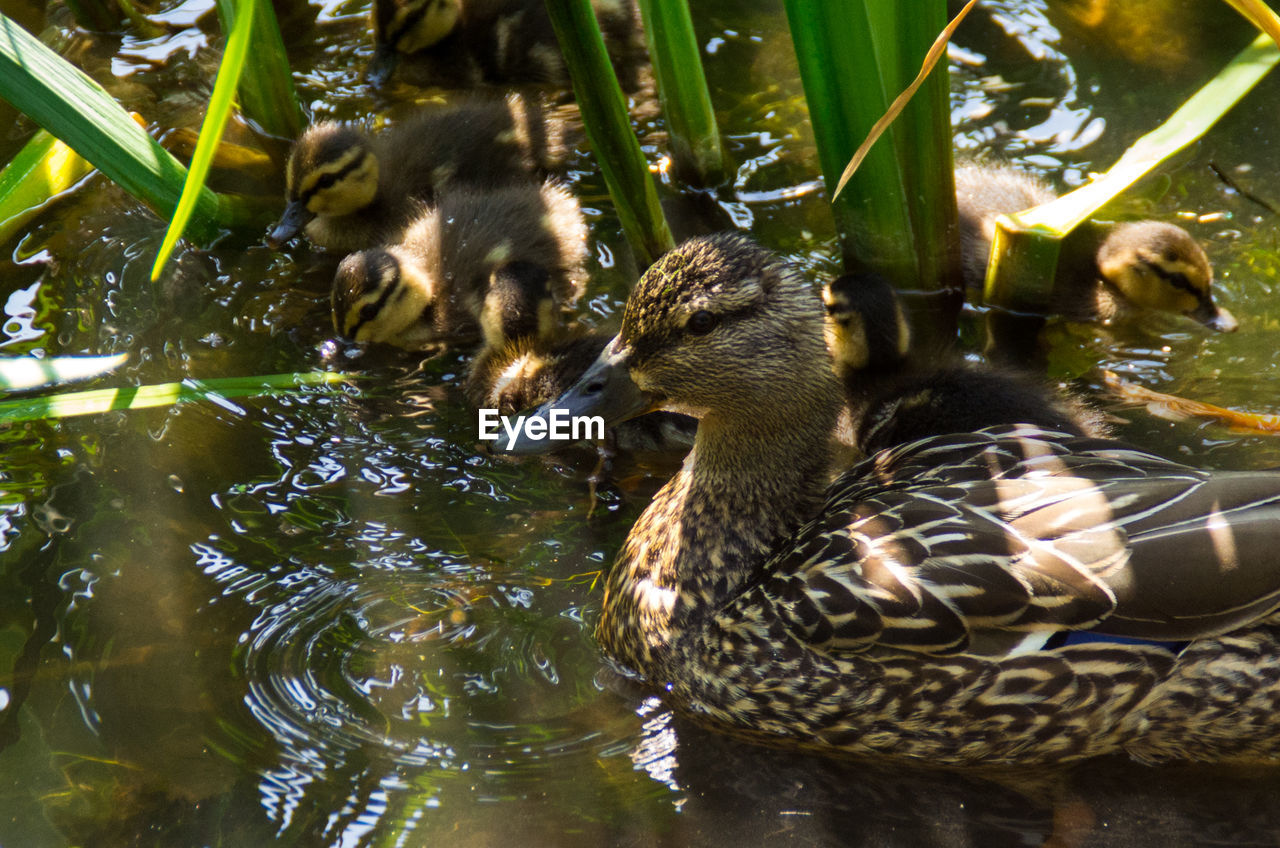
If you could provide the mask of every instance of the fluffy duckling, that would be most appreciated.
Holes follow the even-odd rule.
[[[1060,395],[1027,375],[958,361],[912,369],[909,364],[911,333],[895,289],[885,278],[873,273],[840,276],[822,290],[827,314],[825,331],[836,374],[844,384],[852,418],[854,445],[867,454],[929,436],[965,432],[1002,424],[1029,424],[1078,435],[1107,436],[1100,414],[1075,398]]]
[[[1088,266],[1061,269],[1053,310],[1072,320],[1124,320],[1145,308],[1184,315],[1214,330],[1232,332],[1239,326],[1231,313],[1215,304],[1212,294],[1212,268],[1202,248],[1186,230],[1173,224],[1156,221],[1138,221],[1113,226],[1090,248],[1091,256]],[[997,218],[1057,199],[1051,188],[1029,174],[1004,166],[964,164],[955,169],[963,274],[967,288],[980,290],[983,285]]]
[[[598,333],[567,333],[558,320],[547,273],[540,268],[512,263],[492,275],[480,312],[482,347],[469,368],[463,388],[474,407],[496,409],[501,415],[511,416],[540,405],[560,395],[579,378],[596,359],[611,337]],[[612,445],[627,452],[685,450],[691,446],[697,421],[687,416],[657,411],[611,427],[608,437]]]
[[[565,306],[577,299],[585,286],[588,232],[578,201],[566,187],[554,181],[481,189],[462,188],[439,195],[437,205],[426,210],[408,227],[400,243],[347,255],[336,272],[332,293],[335,330],[354,341],[382,343],[414,350],[428,348],[445,340],[474,334],[478,330],[483,301],[492,281],[505,275],[546,274],[553,296]]]
[[[542,0],[375,0],[371,11],[376,51],[365,76],[375,88],[383,86],[397,68],[402,68],[402,76],[412,84],[472,87],[484,83],[538,83],[561,86],[568,84],[567,72],[555,33]],[[593,0],[593,6],[625,91],[635,90],[644,52],[637,8],[633,0]]]
[[[266,240],[275,249],[302,231],[317,246],[340,251],[351,251],[397,240],[416,213],[439,192],[455,186],[497,186],[555,168],[563,158],[563,144],[536,101],[515,94],[504,99],[477,99],[443,107],[426,109],[373,135],[358,127],[327,121],[309,127],[293,146],[286,168],[286,209]]]
[[[1056,762],[1121,752],[1145,760],[1280,759],[1280,631],[1272,620],[1280,604],[1280,576],[1274,553],[1280,510],[1280,472],[1202,472],[1114,441],[1019,424],[929,438],[875,454],[828,484],[829,437],[840,407],[839,388],[824,342],[822,302],[793,268],[739,234],[688,241],[650,267],[623,310],[621,330],[577,383],[545,407],[604,417],[606,425],[655,408],[693,412],[700,419],[694,446],[681,468],[637,520],[608,576],[596,635],[605,650],[684,711],[743,731],[784,736],[831,750],[915,758],[943,764]],[[1128,638],[1117,641],[1062,642],[1075,633]],[[525,436],[513,445],[518,452],[547,447]]]

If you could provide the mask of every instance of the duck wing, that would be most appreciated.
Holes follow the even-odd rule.
[[[1280,604],[1280,559],[1270,550],[1280,538],[1280,474],[1272,472],[1206,473],[1118,443],[1016,425],[928,439],[876,454],[835,481],[819,514],[797,534],[793,545],[770,562],[760,583],[736,603],[768,605],[806,642],[837,652],[880,646],[934,653],[973,651],[975,640],[990,633],[1079,629],[1154,640],[1185,640],[1225,632],[1268,614]]]

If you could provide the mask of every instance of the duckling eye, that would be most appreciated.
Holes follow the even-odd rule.
[[[686,329],[691,333],[695,335],[704,335],[710,332],[718,323],[718,316],[707,310],[698,310],[692,314],[686,323]]]

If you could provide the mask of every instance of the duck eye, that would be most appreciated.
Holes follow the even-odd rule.
[[[697,335],[704,335],[712,330],[718,322],[718,316],[707,310],[698,310],[692,314],[686,323],[686,329],[691,333]]]

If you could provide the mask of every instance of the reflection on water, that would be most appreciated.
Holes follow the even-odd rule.
[[[466,359],[459,351],[426,360],[335,343],[325,309],[334,260],[298,244],[277,255],[235,234],[152,287],[147,272],[161,233],[155,219],[100,180],[22,235],[1,273],[6,353],[131,353],[129,365],[102,385],[330,367],[362,375],[344,390],[0,428],[0,841],[3,845],[509,845],[1274,845],[1280,836],[1280,775],[1274,770],[1139,767],[1110,759],[1052,771],[950,771],[822,757],[727,736],[674,715],[660,697],[609,669],[590,635],[600,600],[600,577],[637,514],[676,460],[617,456],[602,469],[590,450],[519,461],[484,453],[456,387]],[[1151,388],[1260,412],[1280,411],[1273,288],[1280,272],[1270,218],[1214,179],[1205,159],[1262,188],[1277,183],[1272,81],[1153,189],[1144,187],[1124,211],[1185,222],[1209,247],[1224,304],[1243,321],[1236,335],[1213,335],[1175,320],[1143,327],[1094,328],[1052,322],[1040,338],[1053,376],[1099,390],[1099,365]],[[1201,48],[1161,91],[1136,90],[1109,46],[1081,37],[1081,9],[1106,11],[1106,0],[987,0],[963,30],[952,59],[957,145],[969,155],[1019,158],[1064,188],[1158,122],[1223,56]],[[721,1],[693,5],[738,174],[721,198],[722,213],[817,276],[832,272],[833,238],[779,6]],[[204,77],[210,56],[197,29],[101,48],[86,67],[163,126],[198,126],[200,104],[183,81]],[[368,49],[362,3],[308,7],[289,50],[303,95],[316,117],[358,117],[374,107],[357,78]],[[1280,442],[1191,422],[1172,423],[1111,403],[1128,439],[1216,468],[1280,466]],[[600,269],[583,304],[584,324],[610,327],[628,286],[626,254],[599,180],[584,155],[570,175],[592,218]],[[210,8],[194,0],[160,13],[183,27]]]

